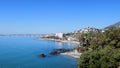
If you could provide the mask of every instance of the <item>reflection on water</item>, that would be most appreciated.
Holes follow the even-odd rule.
[[[57,46],[57,48],[66,48],[70,49],[76,47],[77,45],[76,44],[68,43],[59,42],[55,42],[55,43]],[[66,45],[67,45],[67,46],[66,47]]]
[[[61,42],[57,42],[58,48],[63,48],[63,43]]]

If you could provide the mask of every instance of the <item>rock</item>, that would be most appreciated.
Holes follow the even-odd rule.
[[[57,52],[62,53],[71,51],[73,49],[56,49]]]
[[[49,54],[54,55],[56,55],[60,53],[58,51],[54,51]]]
[[[45,58],[47,56],[45,54],[41,54],[39,55],[41,58]]]
[[[71,51],[71,49],[55,49],[54,51],[50,52],[50,55],[56,55],[62,53]]]

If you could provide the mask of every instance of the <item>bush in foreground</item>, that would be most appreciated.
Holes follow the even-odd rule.
[[[78,63],[78,68],[119,68],[120,66],[120,28],[111,27],[111,28],[102,33],[96,34],[95,37],[92,38],[89,42],[90,42],[90,46],[88,48],[92,50],[90,50],[84,51],[80,58],[80,59]]]
[[[110,46],[106,46],[105,48],[98,50],[92,51],[88,51],[82,54],[79,62],[78,63],[78,68],[118,68],[120,65],[120,49],[115,49],[115,48]]]

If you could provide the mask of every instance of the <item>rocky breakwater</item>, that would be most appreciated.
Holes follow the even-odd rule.
[[[50,51],[50,55],[59,55],[57,54],[68,52],[74,50],[72,49],[54,49],[51,53]]]
[[[48,56],[51,55],[60,55],[58,54],[69,52],[74,50],[72,49],[66,49],[63,48],[59,49],[54,49],[54,50],[50,52]],[[43,54],[38,55],[40,56],[38,57],[43,58],[47,57],[47,55],[43,53]]]

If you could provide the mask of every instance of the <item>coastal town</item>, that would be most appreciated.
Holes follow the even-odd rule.
[[[68,33],[58,33],[52,34],[48,34],[42,37],[41,39],[50,40],[54,40],[59,41],[63,42],[61,41],[66,42],[64,41],[70,42],[74,42],[72,43],[77,42],[81,41],[80,40],[80,37],[82,37],[82,34],[94,33],[103,32],[105,31],[100,29],[89,27],[86,28],[80,29],[80,30]]]
[[[79,47],[86,46],[87,45],[89,40],[88,39],[86,36],[89,34],[90,36],[91,34],[91,38],[92,37],[94,33],[104,32],[105,31],[100,29],[89,27],[86,28],[80,29],[80,30],[69,33],[62,33],[48,34],[42,37],[43,38],[37,38],[40,40],[50,40],[58,42],[67,43],[72,43],[78,45],[78,46],[71,51],[72,50],[63,52],[59,53],[62,55],[66,55],[70,56],[74,58],[80,58],[80,56],[82,53],[83,52],[77,49]],[[85,40],[85,42],[81,42],[84,38]],[[58,54],[56,51],[52,53],[57,54]]]
[[[41,40],[50,40],[58,42],[69,43],[73,43],[79,46],[77,46],[77,47],[72,50],[65,51],[67,50],[65,49],[59,49],[63,51],[61,53],[58,48],[58,51],[52,52],[54,54],[58,54],[70,56],[74,58],[78,58],[79,59],[83,52],[88,50],[92,50],[92,48],[88,46],[90,46],[92,44],[91,41],[92,40],[95,38],[96,38],[96,36],[105,32],[107,32],[108,29],[109,31],[109,29],[114,27],[119,28],[120,24],[120,22],[116,23],[107,27],[106,27],[103,29],[99,29],[91,27],[84,28],[77,31],[72,32],[68,33],[63,33],[49,34],[46,35],[41,38],[38,39]],[[101,34],[100,36],[102,36]]]

